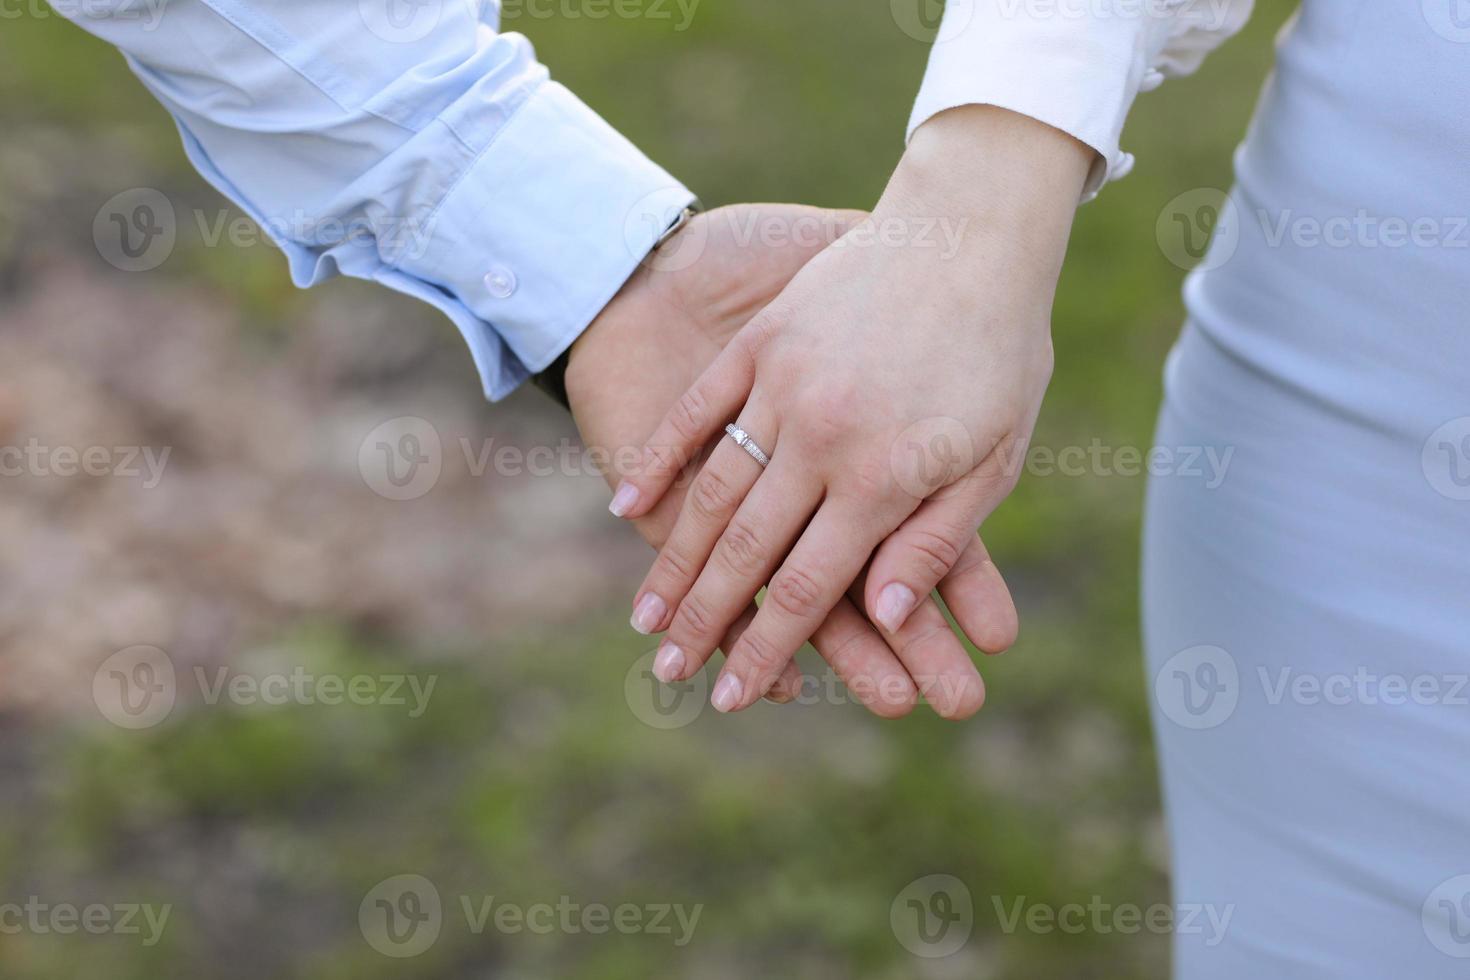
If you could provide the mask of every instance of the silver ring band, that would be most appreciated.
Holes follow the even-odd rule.
[[[770,460],[768,455],[758,447],[746,431],[732,423],[725,426],[725,432],[743,449],[764,468],[769,464]]]

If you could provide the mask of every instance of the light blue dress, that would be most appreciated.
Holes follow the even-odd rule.
[[[1307,0],[1281,40],[1277,68],[1236,162],[1237,184],[1225,209],[1198,210],[1202,229],[1218,213],[1211,250],[1186,286],[1189,321],[1169,360],[1157,441],[1165,447],[1211,447],[1230,464],[1219,486],[1177,475],[1155,476],[1149,487],[1143,560],[1145,634],[1178,903],[1230,907],[1223,939],[1206,929],[1175,936],[1176,975],[1184,980],[1470,978],[1470,227],[1470,7],[1455,0]]]

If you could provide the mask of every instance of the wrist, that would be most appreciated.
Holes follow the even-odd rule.
[[[619,320],[617,313],[620,308],[633,300],[646,283],[648,272],[641,265],[614,297],[572,343],[566,352],[563,382],[569,406],[575,419],[588,401],[588,395],[596,388],[600,375],[616,364],[615,349]]]
[[[1028,253],[1059,270],[1078,202],[1095,154],[1091,148],[1063,132],[1024,115],[989,105],[967,105],[941,112],[917,128],[874,213],[946,217],[965,224],[964,244],[977,256],[993,257],[985,242],[1002,240],[1012,254]]]
[[[615,310],[637,301],[634,297],[649,290],[651,273],[660,271],[659,257],[672,249],[677,253],[667,267],[677,270],[698,260],[697,250],[689,260],[671,242],[683,243],[683,232],[703,209],[697,198],[693,203],[685,206],[612,299],[576,339],[558,361],[560,391],[564,396],[560,401],[575,413],[575,390],[584,392],[589,384],[596,384],[597,366],[606,359],[596,352],[611,329],[607,324],[616,320]]]

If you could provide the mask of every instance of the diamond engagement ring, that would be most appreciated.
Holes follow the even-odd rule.
[[[763,467],[767,466],[770,460],[767,454],[758,447],[745,430],[733,424],[727,424],[724,431],[742,448]]]

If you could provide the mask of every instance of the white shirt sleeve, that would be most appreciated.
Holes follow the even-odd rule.
[[[52,0],[60,12],[119,48],[142,81],[173,116],[192,163],[212,184],[249,214],[285,253],[295,283],[307,287],[339,274],[372,280],[430,303],[451,318],[467,340],[488,397],[499,398],[555,359],[594,319],[693,195],[563,87],[551,80],[524,36],[498,31],[499,4],[466,0],[91,0],[82,4]]]
[[[1123,178],[1133,167],[1133,156],[1120,150],[1120,137],[1127,114],[1138,93],[1156,88],[1165,77],[1193,72],[1209,52],[1241,28],[1250,15],[1254,0],[949,0],[908,129],[909,136],[935,113],[963,105],[988,104],[1021,113],[1062,130],[1098,152],[1083,195],[1089,201],[1107,180]]]

